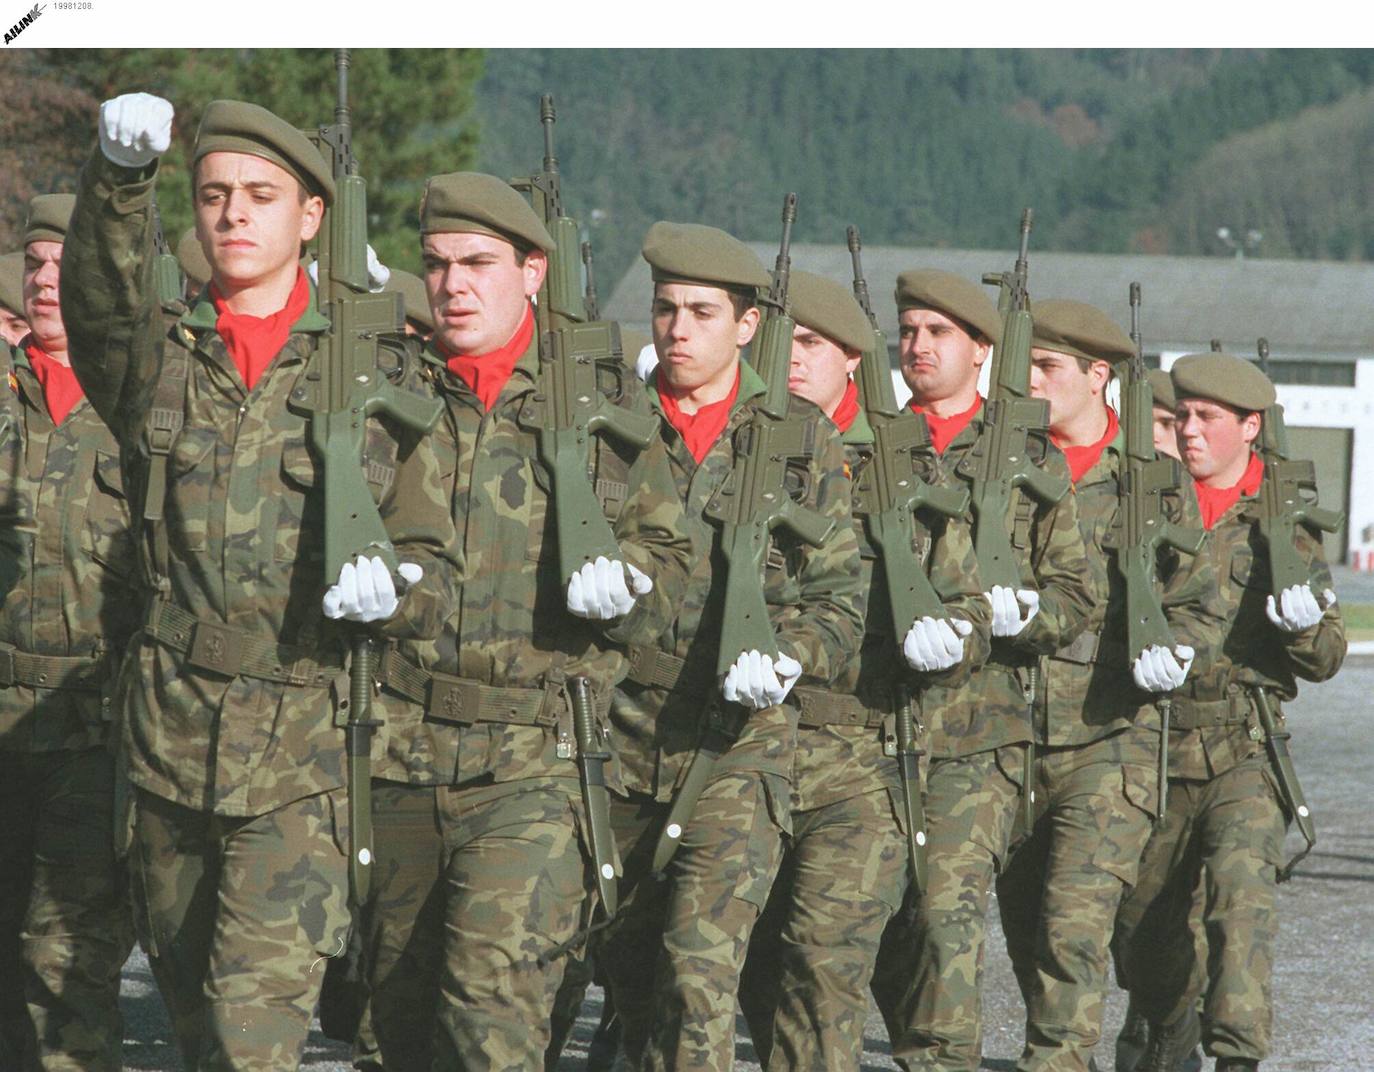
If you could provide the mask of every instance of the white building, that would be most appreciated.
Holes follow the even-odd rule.
[[[1326,538],[1329,558],[1374,571],[1374,264],[1306,261],[1031,252],[1029,272],[1031,298],[1063,297],[1088,302],[1115,316],[1124,329],[1129,325],[1128,290],[1132,280],[1142,284],[1142,331],[1147,361],[1167,369],[1180,355],[1208,350],[1211,339],[1220,339],[1226,352],[1253,357],[1260,335],[1270,343],[1270,371],[1285,411],[1295,454],[1315,459],[1323,506],[1346,512],[1346,531]],[[895,352],[897,317],[893,296],[897,274],[907,268],[936,267],[972,279],[1011,268],[1015,252],[883,247],[865,248],[862,261],[881,326]],[[619,282],[602,313],[630,328],[647,333],[652,286],[647,265],[638,260]],[[831,246],[795,245],[791,265],[848,283],[851,279],[850,257],[843,243]],[[750,243],[771,268],[777,246]]]

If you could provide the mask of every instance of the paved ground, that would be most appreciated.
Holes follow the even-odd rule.
[[[1307,688],[1290,712],[1298,768],[1315,815],[1320,843],[1280,893],[1281,928],[1275,986],[1277,1007],[1275,1053],[1264,1072],[1374,1069],[1374,864],[1374,826],[1368,818],[1374,768],[1374,658],[1352,658],[1334,681]],[[140,952],[126,965],[123,998],[127,1025],[126,1064],[131,1069],[180,1070],[162,1005]],[[1023,1012],[1003,950],[999,928],[993,922],[985,1010],[987,1029],[983,1069],[1011,1070],[1020,1047]],[[341,1072],[348,1068],[344,1048],[315,1033],[310,1038],[304,1067],[315,1072]],[[586,1046],[600,1006],[595,994],[560,1067],[570,1071],[584,1067]],[[884,1030],[876,1015],[870,1022],[864,1069],[891,1068]],[[1120,994],[1110,996],[1105,1037],[1112,1039],[1125,1011]],[[738,1068],[758,1068],[742,1026],[736,1055]],[[1104,1072],[1112,1067],[1111,1045],[1102,1045],[1097,1055]],[[1337,584],[1359,588],[1363,577],[1347,573]],[[1290,849],[1301,839],[1290,836]]]

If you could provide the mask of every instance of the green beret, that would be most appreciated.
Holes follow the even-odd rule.
[[[504,181],[494,176],[476,172],[455,172],[432,177],[427,181],[420,207],[420,231],[422,235],[446,232],[487,234],[503,239],[522,249],[538,248],[548,253],[554,252],[555,244],[548,230],[525,198]]]
[[[405,316],[429,332],[434,332],[435,326],[425,285],[421,278],[407,271],[396,269],[391,269],[390,279],[382,290],[402,294],[405,305]]]
[[[1153,369],[1148,372],[1148,381],[1152,391],[1153,404],[1167,409],[1171,411],[1176,408],[1176,400],[1172,380],[1168,372],[1160,369]]]
[[[739,240],[719,229],[703,225],[658,221],[651,226],[645,237],[641,252],[651,268],[653,281],[709,285],[729,290],[754,291],[771,286],[771,276],[757,256]]]
[[[805,271],[793,271],[790,276],[788,295],[792,316],[796,322],[826,337],[844,348],[861,351],[868,349],[873,343],[873,330],[868,318],[849,288],[832,280]]]
[[[195,233],[195,227],[190,227],[182,236],[176,248],[176,257],[186,277],[197,291],[210,281],[211,275],[211,268],[203,250],[202,246]]]
[[[0,256],[0,307],[7,309],[13,315],[24,316],[22,292],[23,286],[24,254],[21,250]]]
[[[1236,356],[1216,352],[1181,356],[1170,369],[1176,399],[1200,398],[1219,402],[1239,410],[1261,412],[1276,402],[1277,394],[1272,381],[1252,362]]]
[[[29,215],[24,237],[24,245],[37,241],[63,242],[76,202],[74,194],[44,194],[33,197],[29,204]]]
[[[981,286],[952,273],[934,269],[918,269],[904,272],[898,276],[895,297],[899,313],[909,308],[926,307],[955,318],[972,328],[974,336],[981,334],[995,344],[1000,339],[1002,320],[995,306]]]
[[[264,108],[247,102],[215,100],[206,107],[198,130],[192,163],[192,171],[204,156],[213,152],[232,152],[256,156],[278,165],[294,176],[310,194],[321,196],[331,204],[336,193],[330,166],[320,151],[304,133]]]
[[[1081,302],[1062,299],[1049,299],[1033,303],[1031,310],[1034,325],[1032,346],[1094,361],[1101,360],[1113,363],[1133,359],[1136,349],[1129,336],[1112,319],[1095,307]]]

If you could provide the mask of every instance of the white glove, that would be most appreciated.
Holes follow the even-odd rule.
[[[100,147],[104,156],[116,165],[136,169],[142,168],[169,149],[174,109],[168,100],[146,93],[139,92],[122,95],[102,103],[98,125]]]
[[[636,598],[652,591],[653,585],[650,578],[631,564],[599,556],[594,562],[585,563],[570,579],[567,590],[567,606],[570,612],[579,617],[600,620],[608,620],[622,616],[632,610]],[[625,575],[629,571],[631,585],[627,587]]]
[[[640,379],[647,382],[659,363],[659,359],[655,348],[651,342],[642,348],[635,361],[635,371]]]
[[[776,662],[770,656],[761,654],[757,649],[741,653],[726,675],[722,687],[722,692],[726,700],[761,710],[781,703],[801,674],[802,667],[795,659],[780,653]]]
[[[935,619],[928,616],[914,622],[903,643],[903,652],[908,663],[915,670],[929,672],[947,669],[962,661],[964,654],[964,638],[972,633],[972,623],[958,619]]]
[[[367,268],[370,292],[375,293],[382,291],[389,280],[391,275],[390,269],[379,260],[373,248],[369,243],[367,248]],[[311,281],[318,286],[318,260],[312,260],[307,268]]]
[[[1013,591],[1010,587],[994,585],[991,591],[982,593],[992,606],[992,635],[998,637],[1010,637],[1018,635],[1039,612],[1040,594],[1033,590],[1022,589]],[[1021,612],[1024,606],[1025,612],[1024,619]]]
[[[1133,681],[1141,689],[1148,692],[1169,692],[1182,685],[1195,657],[1195,650],[1189,645],[1177,645],[1172,652],[1167,647],[1155,644],[1145,649],[1135,661],[1132,668]]]
[[[1275,599],[1272,594],[1267,598],[1266,612],[1271,622],[1286,632],[1294,633],[1303,631],[1316,625],[1322,618],[1324,610],[1318,603],[1309,584],[1291,586],[1281,592],[1277,609]],[[1330,588],[1323,592],[1328,608],[1336,603],[1336,595]]]
[[[323,610],[326,617],[361,622],[370,622],[389,618],[397,609],[399,598],[389,569],[381,558],[362,555],[357,559],[357,563],[349,562],[343,565],[337,582],[327,590],[323,598]],[[412,585],[418,582],[424,574],[422,568],[416,563],[400,563],[398,572],[404,581]]]

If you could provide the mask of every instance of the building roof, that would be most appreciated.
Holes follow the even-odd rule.
[[[1258,335],[1269,338],[1272,358],[1345,361],[1374,355],[1374,263],[1038,252],[1032,251],[1028,270],[1031,298],[1071,298],[1097,305],[1129,329],[1128,285],[1135,280],[1142,285],[1141,329],[1146,353],[1204,351],[1213,337],[1221,339],[1226,350],[1245,356],[1253,353]],[[898,272],[915,267],[941,268],[977,281],[984,273],[1011,269],[1016,252],[872,246],[863,250],[864,268],[881,328],[894,344],[898,325],[893,293]],[[638,259],[617,284],[602,314],[645,331],[652,292],[648,266]],[[843,244],[792,246],[792,266],[848,283],[852,278],[849,252]],[[776,245],[748,243],[771,268],[776,258]]]

